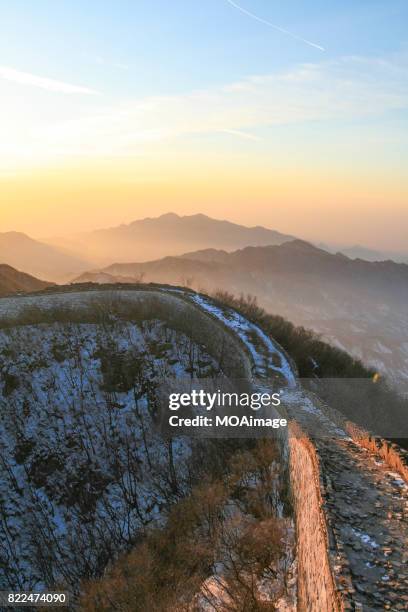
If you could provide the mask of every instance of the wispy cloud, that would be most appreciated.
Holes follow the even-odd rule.
[[[265,148],[273,137],[269,129],[274,126],[305,124],[309,122],[330,122],[334,125],[345,120],[378,117],[408,108],[408,84],[405,77],[408,66],[408,55],[401,54],[382,58],[346,57],[335,60],[297,65],[287,71],[253,76],[218,87],[176,95],[150,97],[133,100],[119,100],[106,106],[100,104],[101,98],[95,97],[81,114],[67,105],[66,114],[50,123],[46,115],[40,125],[35,115],[30,121],[30,137],[27,129],[18,131],[19,122],[11,129],[9,116],[3,116],[5,132],[9,128],[10,137],[0,141],[0,160],[10,159],[14,149],[20,157],[24,154],[36,159],[44,158],[51,159],[86,156],[90,158],[149,155],[161,154],[171,142],[177,140],[181,151],[187,152],[192,142],[207,134],[227,134],[242,139],[263,141]],[[3,128],[0,114],[0,133]]]
[[[239,130],[233,129],[224,129],[219,131],[222,133],[229,134],[246,140],[257,141],[257,142],[261,140],[261,138],[260,137],[250,133]]]
[[[98,93],[98,92],[92,89],[85,87],[71,84],[61,81],[44,77],[21,71],[15,69],[10,67],[0,65],[0,78],[20,84],[27,85],[43,89],[48,91],[69,94],[77,94],[94,95]]]
[[[325,121],[374,116],[390,111],[408,107],[408,86],[401,77],[408,63],[406,57],[378,60],[351,57],[333,61],[300,65],[287,72],[253,76],[223,87],[193,92],[182,95],[152,97],[120,104],[95,112],[91,118],[66,123],[48,133],[50,140],[69,143],[71,150],[78,148],[85,154],[97,154],[98,150],[105,153],[120,150],[124,153],[139,149],[145,143],[209,133],[226,133],[248,139],[256,139],[260,130],[274,125],[297,124],[313,121]],[[257,130],[257,136],[250,134],[253,129]]]
[[[248,10],[242,6],[238,4],[232,0],[226,0],[226,2],[236,9],[242,13],[255,20],[297,40],[317,49],[321,51],[325,51],[324,47],[320,45],[302,37],[275,24],[267,20]]]
[[[105,57],[99,55],[94,57],[90,56],[88,57],[95,62],[97,64],[122,70],[127,70],[129,69],[129,65],[122,62],[113,61],[105,58]]]

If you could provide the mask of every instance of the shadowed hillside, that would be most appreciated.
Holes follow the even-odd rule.
[[[230,253],[221,250],[209,249],[186,254],[180,257],[168,257],[151,262],[130,264],[116,264],[98,271],[82,275],[77,281],[110,282],[121,281],[165,282],[190,286],[207,291],[223,288],[235,294],[251,294],[257,296],[261,304],[270,312],[283,315],[296,323],[313,329],[373,367],[388,373],[393,379],[402,383],[408,383],[408,320],[406,308],[408,301],[408,266],[390,261],[376,262],[350,259],[341,254],[331,254],[304,241],[294,240],[278,246],[249,247]]]
[[[6,264],[0,264],[0,296],[4,296],[15,293],[37,291],[52,285],[53,284],[38,279],[17,270]]]

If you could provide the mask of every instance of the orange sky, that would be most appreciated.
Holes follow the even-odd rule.
[[[406,233],[408,222],[407,192],[403,193],[394,177],[381,175],[372,178],[350,171],[342,173],[334,169],[270,167],[269,172],[261,165],[240,158],[217,166],[212,159],[169,161],[160,168],[155,162],[148,166],[139,160],[130,161],[108,161],[98,165],[19,172],[1,177],[0,231],[19,230],[38,238],[43,238],[116,225],[147,216],[154,216],[171,211],[181,214],[204,213],[217,218],[224,218],[247,225],[262,225],[309,239],[345,244],[358,243],[373,247],[405,250],[407,244]]]
[[[171,82],[165,83],[170,92],[129,94],[113,86],[105,91],[103,78],[96,89],[0,65],[0,231],[19,230],[36,237],[58,236],[118,224],[171,211],[181,214],[201,213],[250,225],[262,225],[307,239],[407,251],[408,220],[407,129],[408,90],[406,86],[408,54],[400,51],[385,56],[327,56],[321,52],[307,63],[299,59],[257,74],[257,62],[252,67],[252,76],[224,74],[222,82],[208,78],[205,85],[181,83],[175,93]],[[137,83],[136,73],[121,74],[122,86]]]

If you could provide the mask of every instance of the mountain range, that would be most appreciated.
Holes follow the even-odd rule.
[[[226,221],[217,220],[203,215],[179,216],[171,212],[157,218],[148,218],[135,221],[130,224],[57,238],[48,238],[41,240],[36,240],[20,232],[10,232],[0,233],[0,262],[47,280],[64,283],[70,281],[82,272],[96,266],[105,266],[117,261],[147,261],[169,255],[179,255],[189,250],[208,248],[232,250],[250,245],[280,244],[294,237],[259,226],[255,227],[247,227]]]
[[[330,246],[318,247],[288,235],[261,226],[247,227],[201,215],[180,216],[170,212],[157,218],[147,218],[125,225],[75,235],[68,238],[38,241],[18,232],[0,233],[0,262],[21,270],[42,279],[64,283],[70,281],[119,282],[151,281],[185,285],[206,291],[222,288],[235,294],[248,293],[255,295],[266,309],[323,334],[329,340],[399,381],[408,385],[408,321],[406,305],[408,301],[408,266],[384,259],[387,254],[357,246],[340,253],[332,253]],[[7,284],[7,292],[24,290],[24,286]]]
[[[167,256],[179,255],[187,251],[208,248],[224,249],[229,251],[251,245],[255,246],[280,244],[294,237],[261,226],[247,227],[224,220],[217,220],[201,214],[182,216],[173,213],[169,213],[155,218],[147,218],[125,225],[78,234],[64,239],[53,239],[52,243],[59,248],[64,247],[75,253],[81,258],[102,265],[107,265],[116,261],[146,261]]]
[[[341,253],[353,259],[363,259],[367,261],[384,261],[391,260],[397,263],[408,263],[408,253],[392,251],[383,251],[372,249],[359,245],[355,245],[353,246],[340,249]],[[325,250],[331,250],[330,248]]]
[[[32,275],[52,281],[65,283],[77,277],[80,273],[91,269],[105,267],[116,262],[144,262],[158,259],[168,256],[178,256],[188,252],[204,251],[213,250],[229,252],[249,246],[269,246],[280,245],[296,238],[293,236],[260,226],[248,227],[224,220],[217,220],[201,214],[182,216],[173,213],[169,213],[155,218],[147,218],[110,228],[55,238],[47,238],[36,240],[20,232],[12,232],[0,233],[0,262],[25,271]],[[376,251],[358,246],[341,248],[341,252],[353,259],[358,258],[370,261],[379,261],[390,260],[408,263],[408,254]],[[316,244],[324,250],[333,253],[335,249],[328,244]]]
[[[342,254],[333,254],[300,240],[291,240],[280,245],[248,247],[229,253],[224,250],[208,249],[191,252],[177,257],[167,257],[153,261],[128,264],[116,264],[78,276],[76,282],[161,282],[190,286],[208,293],[221,288],[237,295],[242,293],[255,295],[267,311],[282,315],[295,323],[314,329],[335,344],[384,372],[400,383],[408,383],[408,266],[390,261],[370,262],[359,259],[351,259]]]

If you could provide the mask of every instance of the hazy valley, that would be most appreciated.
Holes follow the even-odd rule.
[[[191,252],[178,257],[167,257],[149,262],[131,263],[119,263],[80,275],[74,282],[112,283],[117,282],[161,282],[192,287],[209,292],[222,288],[236,295],[249,294],[256,296],[267,311],[281,315],[297,324],[303,325],[320,333],[327,339],[361,359],[365,363],[386,374],[406,392],[408,384],[408,315],[406,305],[408,301],[408,266],[390,261],[372,262],[351,259],[341,254],[332,254],[300,240],[291,240],[279,245],[248,247],[232,252],[224,250],[208,249]]]
[[[16,232],[0,234],[0,261],[23,272],[3,269],[1,288],[3,295],[15,291],[35,290],[46,286],[46,281],[113,283],[155,282],[182,285],[209,292],[222,288],[236,295],[251,294],[270,312],[280,314],[295,323],[308,327],[389,377],[406,392],[408,384],[408,319],[406,305],[408,298],[408,266],[391,260],[370,261],[377,256],[388,255],[360,247],[344,249],[350,256],[331,252],[285,234],[258,226],[250,228],[200,215],[180,216],[170,213],[157,218],[148,218],[128,224],[48,242],[35,240]],[[22,272],[35,276],[43,281],[23,279]],[[351,258],[360,254],[368,259]]]
[[[408,384],[408,319],[406,306],[408,293],[408,266],[391,261],[370,261],[376,257],[391,255],[354,246],[344,250],[350,257],[324,249],[273,230],[258,226],[250,228],[200,215],[180,216],[170,213],[157,218],[148,218],[125,225],[45,242],[14,232],[0,234],[0,261],[46,281],[111,283],[120,282],[162,282],[191,287],[209,292],[222,288],[236,295],[251,294],[270,312],[282,315],[295,323],[311,328],[333,343],[351,353],[387,376],[405,390]],[[18,272],[3,269],[1,290],[3,294],[15,291],[33,290],[47,286],[33,280],[16,283]],[[354,259],[357,254],[368,259]]]
[[[185,216],[168,213],[156,218],[147,218],[119,226],[50,240],[58,248],[67,248],[82,258],[106,265],[118,261],[146,261],[170,255],[179,255],[187,251],[208,248],[232,250],[250,245],[261,245],[280,244],[294,237],[259,226],[247,227],[226,221],[217,220],[201,214]]]

